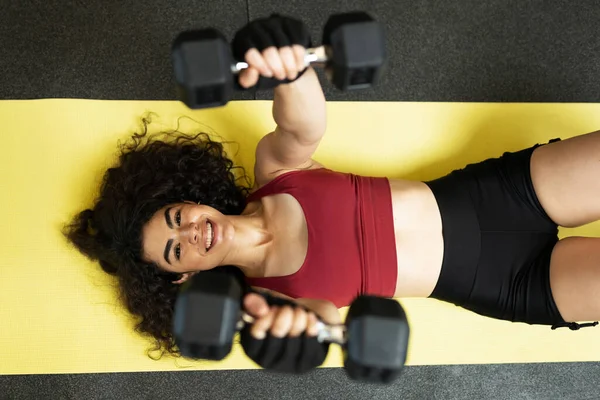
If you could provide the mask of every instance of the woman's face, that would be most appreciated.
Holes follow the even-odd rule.
[[[182,273],[208,270],[223,264],[224,259],[228,252],[233,238],[233,227],[227,217],[212,207],[185,202],[167,206],[156,212],[143,229],[142,234],[143,255],[146,260],[154,263],[164,270],[176,273]]]

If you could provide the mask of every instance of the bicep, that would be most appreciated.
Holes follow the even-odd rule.
[[[300,135],[295,135],[276,128],[273,132],[269,133],[260,140],[256,148],[255,159],[254,173],[257,184],[261,186],[273,179],[278,175],[286,170],[299,169],[309,169],[320,168],[323,166],[311,158],[318,147],[320,140],[302,140]]]

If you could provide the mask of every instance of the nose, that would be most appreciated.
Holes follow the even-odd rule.
[[[181,233],[184,239],[188,239],[187,240],[190,244],[194,244],[198,243],[200,234],[198,225],[194,223],[192,223],[187,226],[182,228]]]

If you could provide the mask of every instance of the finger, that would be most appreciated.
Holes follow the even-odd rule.
[[[279,52],[282,63],[286,72],[286,76],[289,81],[295,79],[298,73],[295,57],[294,53],[290,47],[282,47]]]
[[[262,55],[273,74],[274,77],[279,80],[284,80],[286,76],[286,72],[283,65],[280,55],[276,48],[272,46],[263,51]]]
[[[289,332],[292,326],[292,322],[294,314],[293,309],[289,306],[285,306],[280,308],[278,314],[276,315],[270,330],[272,336],[278,338],[282,338],[286,336]]]
[[[303,47],[299,45],[293,45],[292,50],[293,51],[298,71],[302,71],[306,68],[305,59],[306,49]]]
[[[266,315],[256,320],[253,324],[250,329],[250,333],[255,339],[262,340],[266,338],[267,332],[272,325],[275,317],[278,311],[278,307],[273,306]]]
[[[251,67],[255,68],[260,74],[266,77],[271,78],[273,75],[273,73],[267,64],[264,58],[256,48],[251,48],[253,49],[248,50],[245,56],[245,60],[247,64]]]
[[[301,335],[306,329],[308,322],[308,316],[306,310],[300,307],[295,307],[294,314],[291,328],[288,335],[291,337],[296,337]]]
[[[309,312],[307,318],[307,322],[306,335],[309,336],[317,336],[318,334],[318,320],[316,316],[313,312]]]
[[[255,318],[260,318],[268,314],[270,310],[270,308],[265,298],[257,293],[250,293],[245,296],[244,301],[244,308],[246,312]]]
[[[249,68],[240,72],[239,77],[239,82],[242,87],[247,88],[255,86],[258,81],[259,77],[259,73],[257,69],[253,68]]]

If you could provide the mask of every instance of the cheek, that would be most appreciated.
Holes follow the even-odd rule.
[[[198,270],[203,270],[207,268],[210,264],[210,257],[204,257],[200,255],[197,251],[191,251],[186,254],[181,263],[185,270],[189,271]]]

